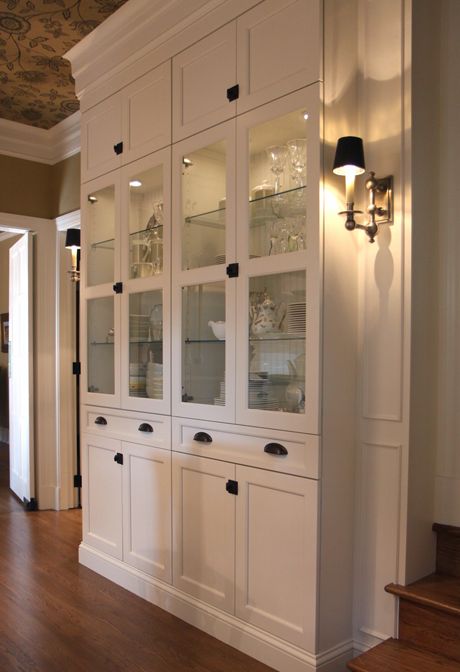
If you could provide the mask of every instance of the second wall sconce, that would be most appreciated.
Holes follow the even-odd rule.
[[[369,203],[367,210],[369,219],[366,224],[356,223],[355,214],[364,214],[361,210],[354,210],[354,189],[355,177],[365,172],[364,152],[362,139],[355,136],[345,136],[338,139],[333,168],[335,174],[345,176],[346,184],[346,209],[338,214],[346,214],[345,226],[348,230],[363,229],[369,237],[371,244],[375,240],[380,224],[392,222],[393,213],[393,175],[382,178],[376,178],[374,171],[370,173],[365,185],[369,193]]]

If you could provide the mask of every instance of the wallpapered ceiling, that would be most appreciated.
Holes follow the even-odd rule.
[[[22,123],[48,129],[79,109],[69,62],[61,57],[66,52],[123,4],[127,0],[0,0],[0,117]]]

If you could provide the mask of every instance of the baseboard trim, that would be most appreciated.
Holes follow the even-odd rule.
[[[310,654],[234,617],[189,596],[170,585],[155,579],[83,543],[79,546],[79,559],[80,563],[133,593],[244,653],[282,672],[313,672],[317,670],[324,672],[342,672],[345,668],[345,662],[351,658],[353,650],[352,641],[343,643],[318,655]]]

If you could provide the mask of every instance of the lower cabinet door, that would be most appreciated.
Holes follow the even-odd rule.
[[[122,559],[122,465],[113,458],[120,460],[121,441],[103,437],[88,435],[83,435],[82,447],[83,467],[82,473],[83,535],[85,543],[118,559]]]
[[[236,466],[236,473],[239,489],[236,506],[236,616],[271,633],[310,651],[315,651],[315,624],[317,565],[317,533],[318,483],[313,480],[252,468]]]
[[[125,562],[155,577],[167,582],[171,583],[171,453],[166,450],[130,443],[122,442],[123,460],[123,558]]]
[[[234,583],[235,503],[238,497],[227,492],[228,481],[234,481],[235,466],[225,462],[178,453],[173,453],[173,583],[179,589],[195,597],[230,613],[234,613]]]

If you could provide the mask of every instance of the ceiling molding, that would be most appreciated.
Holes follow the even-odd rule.
[[[80,148],[80,111],[72,115],[50,129],[46,130],[0,118],[0,154],[51,165],[55,164],[79,152]]]

